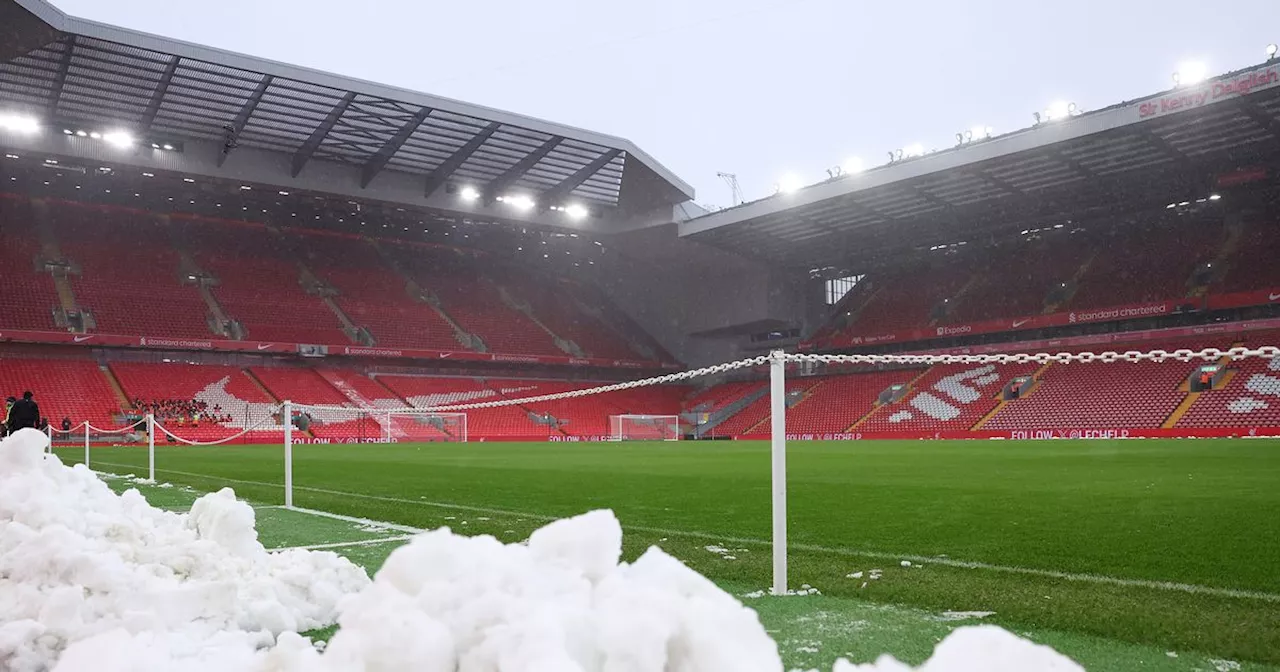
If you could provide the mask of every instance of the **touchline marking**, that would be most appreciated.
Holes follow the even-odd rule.
[[[386,543],[401,542],[408,541],[414,538],[413,534],[393,537],[346,542],[340,542],[310,545],[272,549],[268,549],[269,552],[276,553],[293,550],[319,550],[366,546],[377,545]]]
[[[1097,574],[1079,573],[995,564],[938,557],[841,548],[791,542],[790,549],[876,559],[907,560],[918,563],[1032,576],[1062,580],[1140,588],[1280,603],[1280,594],[1173,582],[1123,578]],[[354,498],[508,516],[547,521],[556,520],[556,516],[509,510],[366,494],[295,485],[296,490]],[[623,525],[624,529],[665,535],[768,547],[773,545],[767,540],[733,537],[702,532],[631,525]],[[224,478],[190,472],[162,469],[156,469],[157,473],[169,473],[249,485],[284,488],[283,484]],[[345,520],[397,529],[386,523],[294,507],[299,511]],[[133,465],[96,462],[103,465],[128,468]],[[399,526],[407,531],[417,529]]]

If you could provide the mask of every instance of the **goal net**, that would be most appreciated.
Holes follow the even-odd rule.
[[[678,441],[681,435],[678,415],[610,415],[610,439],[614,441]]]
[[[293,431],[292,440],[297,443],[343,444],[454,442],[466,442],[468,438],[467,414],[459,412],[441,412],[405,408],[383,409],[362,409],[332,406],[314,406],[291,404],[290,409]]]

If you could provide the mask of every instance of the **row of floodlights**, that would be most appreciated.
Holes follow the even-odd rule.
[[[1033,113],[1036,126],[1071,118],[1083,112],[1075,102],[1056,101],[1043,110]],[[1202,62],[1187,62],[1180,65],[1173,75],[1175,87],[1192,86],[1208,79],[1210,69]],[[976,126],[956,134],[956,146],[961,147],[992,138],[994,131],[990,126]],[[889,164],[924,156],[927,152],[922,144],[915,143],[888,152]],[[859,172],[863,169],[862,162],[855,158],[826,170],[829,178],[834,179]],[[797,175],[787,174],[775,186],[775,192],[784,194],[793,193],[805,185]],[[1268,62],[1274,60],[1280,55],[1280,46],[1270,43],[1265,49]]]
[[[498,195],[494,200],[522,213],[531,211],[537,207],[537,201],[527,194]],[[580,204],[573,203],[565,205],[549,206],[550,210],[563,213],[571,220],[578,221],[584,219],[590,214],[588,209]],[[465,202],[474,202],[479,200],[482,195],[478,189],[472,186],[464,186],[457,191],[458,197]]]
[[[139,140],[129,132],[122,130],[94,130],[71,127],[65,127],[61,130],[64,135],[96,140],[119,149],[129,149],[138,144]],[[34,135],[42,130],[41,122],[34,116],[11,113],[0,113],[0,130],[23,135]],[[177,151],[181,148],[177,143],[156,141],[151,143],[152,149],[166,151]]]

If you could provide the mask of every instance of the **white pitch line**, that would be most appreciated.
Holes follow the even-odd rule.
[[[413,535],[405,535],[401,536],[346,542],[340,542],[300,546],[283,548],[267,549],[272,553],[294,550],[319,550],[366,546],[377,545],[387,543],[407,541],[413,539]]]
[[[1130,587],[1280,603],[1280,594],[1249,590],[1222,588],[1174,582],[1124,578],[1098,574],[1078,573],[987,563],[913,554],[901,554],[798,543],[790,543],[789,549],[879,559],[894,559],[966,569],[973,569],[1070,581]],[[436,508],[520,517],[535,520],[556,520],[555,516],[508,510],[365,494],[295,485],[296,490],[393,503],[411,504]],[[703,532],[628,525],[623,525],[624,529],[674,536],[769,547],[772,543],[766,540],[732,537]],[[283,484],[222,478],[197,473],[156,469],[161,472],[206,478],[232,483],[282,488]],[[343,519],[351,518],[325,512],[307,511],[312,513]],[[128,467],[133,466],[98,462],[107,466]],[[386,525],[377,521],[366,521],[370,524]]]
[[[418,528],[364,518],[348,516],[324,511],[295,507],[282,507],[287,510],[315,516],[329,518],[351,523],[378,527],[410,534],[418,534],[427,530]]]

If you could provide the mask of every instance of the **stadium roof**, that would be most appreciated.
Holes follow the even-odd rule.
[[[850,268],[903,248],[956,243],[981,233],[1032,228],[1038,222],[1094,214],[1105,217],[1116,204],[1180,195],[1192,199],[1208,195],[1227,175],[1280,169],[1280,60],[1094,112],[1051,121],[1027,129],[904,160],[681,222],[680,236],[785,266]]]
[[[0,0],[0,112],[15,110],[40,116],[46,125],[120,126],[142,138],[217,143],[219,168],[236,146],[283,153],[282,169],[296,178],[313,160],[351,165],[362,189],[386,170],[418,176],[424,197],[458,184],[475,185],[489,200],[511,189],[530,194],[545,208],[572,199],[603,207],[618,206],[634,212],[691,200],[694,189],[627,140],[435,96],[201,46],[68,16],[44,0]]]

